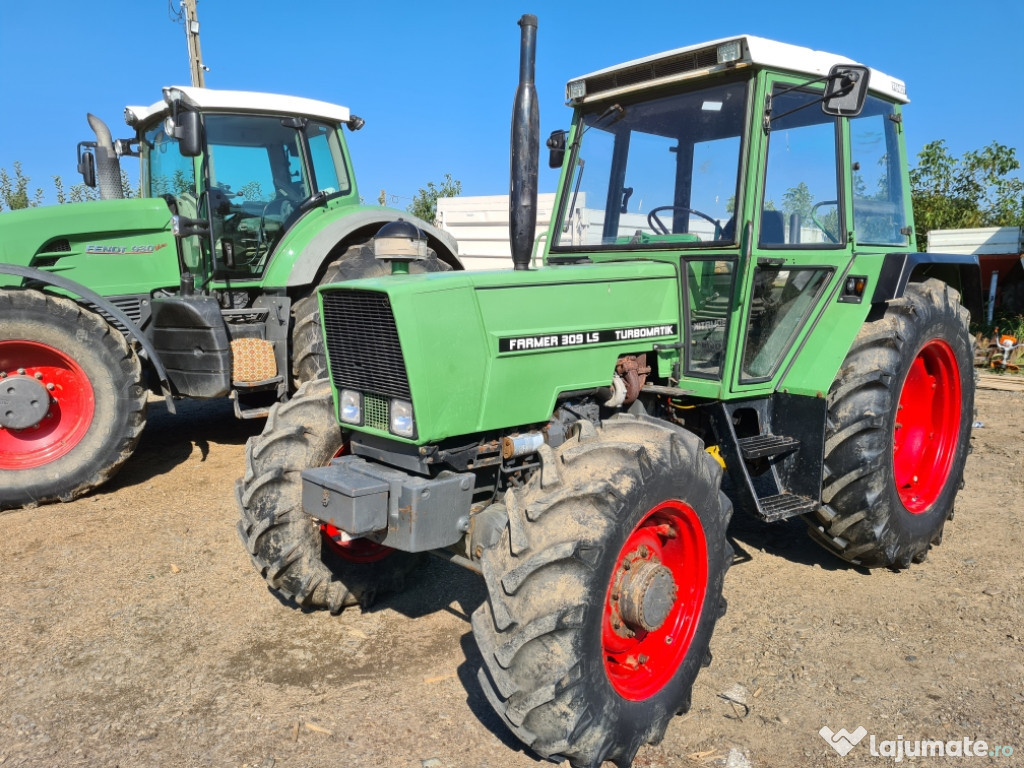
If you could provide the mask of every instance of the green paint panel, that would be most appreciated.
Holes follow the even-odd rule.
[[[538,271],[442,273],[347,282],[344,286],[387,292],[399,333],[417,420],[419,443],[517,425],[547,422],[560,392],[609,386],[619,355],[650,350],[652,343],[678,342],[679,307],[677,274],[672,265],[653,261],[556,267]],[[657,338],[623,338],[657,332]],[[352,363],[331,359],[332,367]],[[504,348],[514,345],[523,348],[504,352]]]
[[[98,293],[107,296],[149,292],[159,288],[176,286],[179,281],[176,242],[170,230],[170,213],[165,201],[158,198],[133,198],[122,200],[96,201],[27,209],[3,213],[0,217],[0,262],[35,267],[56,273],[87,286]],[[0,285],[18,284],[21,280],[0,275]]]

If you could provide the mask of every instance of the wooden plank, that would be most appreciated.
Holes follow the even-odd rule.
[[[978,388],[1006,391],[1011,391],[1024,392],[1024,375],[1014,374],[999,374],[980,372],[978,378]]]

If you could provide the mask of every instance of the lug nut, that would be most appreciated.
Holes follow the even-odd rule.
[[[35,379],[40,380],[44,377],[43,376],[41,372],[37,372],[33,375]]]
[[[25,375],[26,373],[26,369],[22,368],[18,368],[16,372],[20,375]]]
[[[46,387],[48,391],[52,391],[55,389],[55,385],[52,383],[47,383]]]

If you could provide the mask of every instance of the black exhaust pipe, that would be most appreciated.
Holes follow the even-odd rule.
[[[537,216],[539,137],[539,113],[535,85],[536,36],[538,23],[536,15],[524,14],[518,23],[521,29],[520,74],[514,102],[511,131],[510,174],[510,215],[509,222],[512,257],[515,270],[527,270],[531,260]]]

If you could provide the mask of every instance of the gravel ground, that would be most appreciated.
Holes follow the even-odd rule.
[[[229,403],[181,403],[175,419],[155,400],[141,447],[111,486],[74,503],[0,515],[3,554],[0,578],[0,766],[227,766],[250,768],[299,768],[303,766],[510,767],[537,765],[492,714],[475,681],[480,660],[467,619],[486,594],[477,576],[435,559],[419,569],[409,589],[366,612],[304,613],[278,601],[256,574],[235,533],[234,479],[242,472],[244,444],[262,425],[234,421]],[[993,747],[1014,747],[1016,755],[973,758],[973,765],[1024,765],[1024,609],[1020,576],[1024,552],[1023,393],[981,391],[967,480],[942,546],[908,572],[862,571],[845,565],[809,541],[800,520],[768,525],[738,516],[730,529],[738,557],[724,584],[729,606],[712,642],[715,663],[698,678],[691,713],[672,722],[662,744],[640,750],[637,766],[892,766],[895,757],[872,756],[868,736],[843,758],[819,736],[819,728],[867,730],[884,756],[887,741],[983,739]],[[904,758],[915,765],[959,765],[963,758]]]

